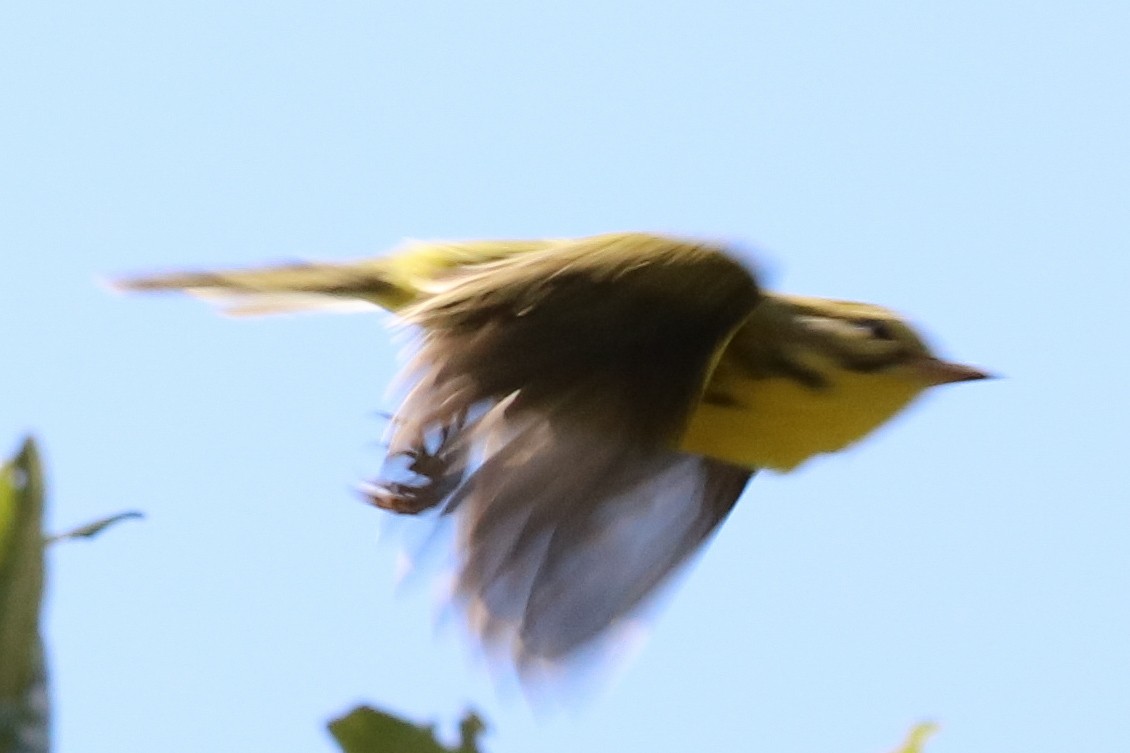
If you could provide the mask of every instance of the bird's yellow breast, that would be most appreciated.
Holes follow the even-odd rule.
[[[924,388],[907,375],[896,370],[886,373],[859,373],[837,368],[824,372],[829,384],[821,388],[812,388],[786,377],[751,378],[723,365],[712,378],[709,393],[725,394],[729,398],[723,405],[703,401],[694,411],[680,445],[681,450],[716,458],[747,467],[789,470],[815,455],[839,450],[867,435],[907,405]]]

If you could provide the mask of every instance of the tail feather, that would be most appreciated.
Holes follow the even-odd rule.
[[[345,264],[301,263],[260,269],[198,272],[182,272],[127,278],[114,281],[112,285],[116,290],[150,292],[180,291],[202,298],[219,302],[228,313],[236,315],[259,315],[313,309],[357,310],[377,305],[392,309],[403,306],[415,297],[414,292],[391,281],[384,259],[372,259]]]
[[[543,250],[558,242],[550,240],[520,241],[426,242],[410,242],[390,256],[343,263],[300,263],[248,270],[195,271],[125,278],[111,283],[116,290],[152,292],[177,291],[220,302],[228,313],[239,315],[256,315],[312,309],[353,310],[373,305],[396,311],[416,302],[429,286],[461,270],[501,260],[512,256]]]

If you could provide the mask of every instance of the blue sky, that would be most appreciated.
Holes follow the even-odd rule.
[[[149,519],[53,551],[46,619],[53,661],[59,751],[331,751],[322,721],[362,700],[420,719],[451,719],[471,704],[490,720],[493,753],[637,750],[884,751],[921,718],[943,723],[929,751],[1122,751],[1130,692],[1130,502],[1127,491],[1126,286],[1130,271],[1130,6],[1121,2],[878,2],[262,3],[10,2],[0,7],[0,229],[1,443],[32,429],[43,438],[52,481],[51,522],[59,528],[132,507]],[[230,321],[189,300],[113,297],[94,282],[119,272],[375,254],[404,238],[575,235],[619,229],[647,229],[734,239],[753,251],[770,285],[793,292],[874,301],[908,312],[945,354],[992,368],[1008,379],[939,390],[862,446],[791,475],[758,478],[716,540],[665,602],[640,653],[590,696],[556,711],[532,709],[476,659],[456,622],[438,625],[428,587],[397,594],[392,544],[377,542],[383,515],[358,503],[352,485],[378,470],[382,410],[398,355],[377,315]]]

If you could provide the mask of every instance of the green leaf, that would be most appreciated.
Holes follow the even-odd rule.
[[[924,744],[927,739],[937,731],[937,725],[933,723],[921,723],[912,729],[903,745],[897,749],[894,753],[922,753]]]
[[[39,623],[44,577],[43,541],[44,485],[39,455],[35,442],[29,438],[24,443],[16,457],[0,467],[0,753],[45,753],[49,747],[49,713],[46,664]]]
[[[474,712],[468,712],[460,724],[461,742],[458,748],[448,748],[436,740],[433,726],[419,726],[367,706],[361,706],[346,715],[329,723],[329,730],[345,753],[478,753],[477,738],[486,727]]]
[[[139,511],[127,511],[110,516],[98,520],[62,533],[53,535],[47,538],[47,543],[54,543],[60,541],[79,538],[92,538],[98,535],[108,528],[124,520],[131,519],[141,519],[145,516]]]

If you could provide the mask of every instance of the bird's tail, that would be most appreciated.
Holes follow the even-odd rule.
[[[179,291],[219,302],[228,314],[249,316],[309,310],[347,310],[370,309],[376,305],[393,311],[412,301],[416,294],[405,282],[397,280],[386,259],[371,259],[350,263],[301,263],[255,269],[171,273],[117,279],[111,284],[117,290],[150,292]]]
[[[347,310],[370,309],[374,306],[396,311],[418,301],[430,285],[454,271],[545,248],[555,241],[510,241],[411,243],[388,257],[372,258],[346,263],[300,263],[246,270],[186,272],[130,277],[113,281],[112,288],[124,291],[179,291],[219,302],[228,314],[248,316],[310,310]]]

